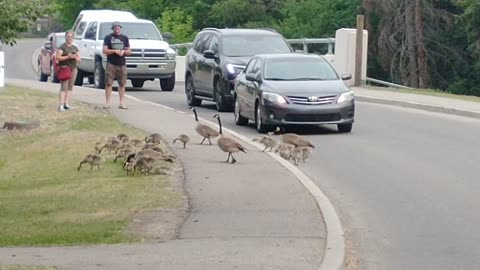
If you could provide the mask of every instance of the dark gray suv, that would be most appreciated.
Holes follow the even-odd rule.
[[[192,47],[186,55],[185,89],[188,103],[191,106],[200,106],[203,100],[211,101],[215,102],[218,111],[231,111],[233,108],[233,98],[234,80],[245,67],[248,61],[254,56],[258,54],[273,53],[291,53],[292,49],[284,37],[275,31],[270,29],[225,29],[207,28],[199,32],[195,38]]]

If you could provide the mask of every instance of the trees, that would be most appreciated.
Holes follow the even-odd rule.
[[[46,0],[24,0],[20,1],[10,0],[0,0],[0,42],[4,44],[14,45],[16,38],[18,38],[19,33],[29,30],[33,22],[34,22],[39,18],[48,14],[51,10]]]

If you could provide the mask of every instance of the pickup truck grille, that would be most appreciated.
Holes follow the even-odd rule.
[[[129,61],[153,60],[161,60],[166,59],[166,51],[162,49],[132,49],[132,51],[131,55],[127,56],[126,55],[126,60]]]

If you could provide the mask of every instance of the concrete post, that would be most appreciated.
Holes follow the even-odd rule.
[[[364,15],[357,15],[356,41],[356,45],[355,46],[356,50],[355,55],[355,59],[354,80],[354,86],[358,86],[357,87],[361,85],[362,74],[363,48],[363,41],[364,19]]]
[[[0,87],[4,87],[5,86],[5,82],[4,63],[4,52],[2,51],[0,51]]]

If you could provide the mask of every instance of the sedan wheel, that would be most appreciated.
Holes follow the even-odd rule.
[[[234,105],[234,116],[236,125],[243,126],[247,125],[248,123],[248,118],[241,116],[240,112],[240,108],[239,103],[236,97]]]
[[[265,133],[269,131],[269,130],[268,126],[264,124],[261,115],[261,109],[260,105],[257,105],[256,108],[256,115],[255,120],[256,128],[259,133]]]

